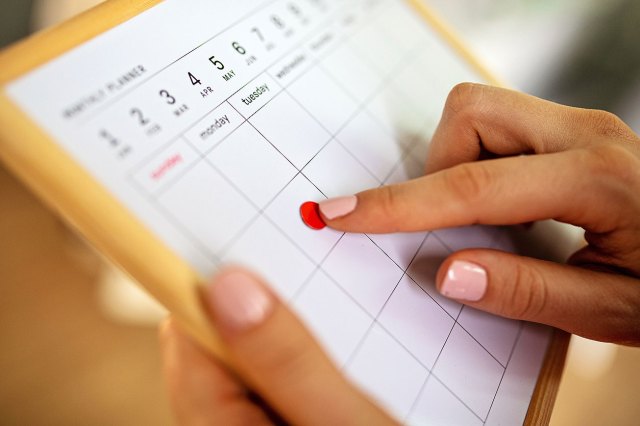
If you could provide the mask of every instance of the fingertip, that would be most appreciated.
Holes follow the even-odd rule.
[[[346,196],[328,199],[320,202],[319,205],[319,210],[323,219],[327,222],[330,222],[337,219],[346,217],[355,211],[359,202],[357,195],[352,195],[350,196]]]
[[[405,221],[406,199],[408,194],[402,184],[387,185],[363,191],[355,195],[330,199],[320,203],[320,212],[323,219],[330,228],[344,232],[367,233],[389,233],[403,231],[406,226],[414,227],[414,224]],[[415,194],[417,200],[419,195]]]
[[[205,301],[218,331],[225,337],[244,333],[264,323],[272,314],[277,303],[275,297],[261,279],[241,267],[232,266],[224,269],[217,275],[205,289]]]

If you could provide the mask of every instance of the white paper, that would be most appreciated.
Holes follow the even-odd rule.
[[[462,81],[482,81],[480,77],[401,0],[277,0],[273,1],[167,0],[136,18],[79,47],[13,83],[7,90],[14,101],[173,250],[203,275],[211,275],[222,262],[239,262],[252,267],[272,281],[275,290],[300,313],[344,372],[399,419],[414,424],[516,424],[523,421],[549,339],[531,326],[478,313],[438,295],[433,278],[441,261],[453,251],[467,246],[509,248],[509,241],[492,227],[397,235],[345,235],[331,230],[313,231],[303,225],[297,211],[303,202],[346,194],[419,176],[428,144],[451,86]]]

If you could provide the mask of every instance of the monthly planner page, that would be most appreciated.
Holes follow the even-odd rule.
[[[483,227],[388,235],[345,234],[328,229],[317,231],[305,226],[300,216],[300,205],[421,176],[428,146],[450,89],[459,82],[483,79],[446,41],[401,0],[167,0],[14,82],[7,90],[12,100],[159,238],[203,276],[209,276],[223,263],[247,264],[270,281],[278,295],[299,313],[342,371],[401,422],[418,425],[510,425],[523,423],[550,338],[547,328],[491,316],[443,298],[434,286],[435,273],[444,257],[467,246],[513,250],[510,237],[498,228]]]

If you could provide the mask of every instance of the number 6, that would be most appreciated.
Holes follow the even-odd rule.
[[[245,49],[237,42],[233,42],[232,45],[232,46],[239,54],[244,55],[247,53]]]

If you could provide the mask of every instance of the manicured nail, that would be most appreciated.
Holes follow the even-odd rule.
[[[274,299],[262,285],[251,275],[241,271],[230,271],[222,274],[215,279],[212,285],[207,288],[207,300],[217,326],[223,332],[244,332],[264,322],[272,312],[274,305]]]
[[[329,220],[336,219],[347,215],[353,212],[356,208],[358,201],[357,196],[345,196],[347,197],[342,197],[325,200],[319,203],[319,211]]]
[[[441,287],[440,292],[445,296],[452,299],[474,302],[481,300],[484,296],[486,291],[488,282],[486,270],[480,266],[471,262],[461,261],[454,261],[450,266]]]

